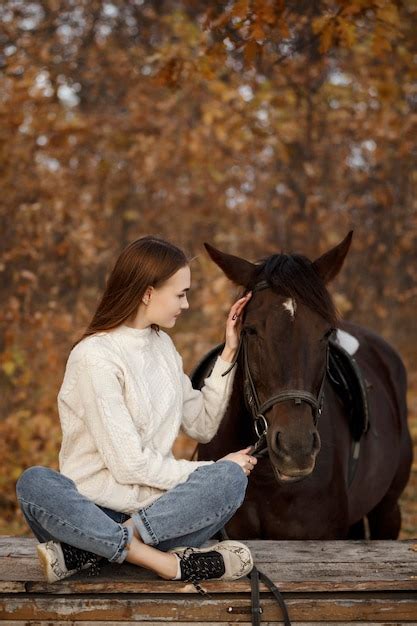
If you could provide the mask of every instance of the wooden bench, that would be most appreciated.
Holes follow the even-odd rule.
[[[83,573],[54,584],[45,583],[35,550],[36,538],[0,536],[0,621],[10,626],[34,625],[38,626],[63,625],[82,626],[144,624],[148,626],[169,622],[184,626],[198,623],[215,626],[238,623],[251,623],[250,580],[246,577],[233,582],[205,581],[201,584],[213,596],[208,599],[199,594],[190,583],[163,580],[148,570],[126,563],[120,565],[103,562],[102,574],[98,577],[88,577]],[[245,541],[252,551],[257,568],[270,577],[283,593],[293,626],[360,624],[417,624],[417,542],[413,541]],[[279,624],[281,620],[280,610],[268,588],[260,583],[262,624]]]

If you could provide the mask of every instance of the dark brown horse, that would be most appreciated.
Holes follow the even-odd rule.
[[[340,321],[325,285],[339,273],[351,243],[351,231],[341,243],[313,262],[301,255],[274,254],[255,264],[204,244],[212,259],[234,283],[248,291],[261,281],[266,281],[267,288],[254,292],[245,310],[242,321],[242,331],[245,335],[248,365],[261,404],[278,393],[289,389],[305,391],[317,398],[324,379],[324,408],[318,419],[312,402],[284,398],[264,411],[268,427],[266,438],[268,454],[258,462],[251,474],[244,503],[225,527],[229,537],[236,539],[335,539],[363,537],[364,519],[368,520],[370,537],[376,539],[396,539],[402,523],[398,500],[408,481],[412,459],[411,440],[407,425],[406,388],[406,371],[398,354],[378,335],[360,326]],[[348,470],[351,445],[351,435],[344,405],[325,376],[327,346],[331,332],[336,326],[358,339],[359,347],[354,357],[370,386],[369,394],[370,426],[361,441],[361,450],[352,484],[348,485]],[[198,460],[216,459],[254,443],[256,439],[252,417],[244,401],[243,377],[244,367],[241,351],[235,365],[237,369],[230,403],[216,435],[210,442],[198,445]]]

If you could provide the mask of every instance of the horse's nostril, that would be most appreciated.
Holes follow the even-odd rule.
[[[313,432],[312,435],[312,443],[313,451],[315,451],[319,449],[320,445],[320,441],[317,432]]]
[[[278,450],[282,448],[282,441],[281,432],[278,431],[276,434],[276,447]]]

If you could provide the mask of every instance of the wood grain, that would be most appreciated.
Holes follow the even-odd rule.
[[[200,595],[190,583],[163,580],[152,572],[128,563],[118,564],[103,561],[101,576],[89,578],[83,572],[54,584],[48,584],[44,579],[36,554],[36,539],[0,536],[0,621],[10,626],[45,626],[56,625],[89,626],[100,624],[110,626],[146,623],[150,626],[167,621],[185,626],[198,623],[208,626],[232,624],[251,624],[250,580],[246,577],[233,581],[205,581],[201,584],[213,597],[208,599]],[[299,541],[246,541],[258,569],[271,578],[283,593],[293,626],[316,626],[326,624],[335,626],[367,624],[385,626],[417,625],[417,562],[416,541],[331,541],[327,542]],[[268,588],[261,583],[262,625],[281,623],[280,609]]]

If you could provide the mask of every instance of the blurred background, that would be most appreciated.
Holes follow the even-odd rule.
[[[70,347],[89,323],[117,255],[131,241],[146,234],[157,234],[180,246],[192,260],[190,307],[170,333],[183,357],[187,374],[211,346],[223,341],[226,317],[237,291],[204,252],[203,241],[252,261],[277,252],[300,252],[313,259],[337,243],[353,228],[355,237],[344,267],[330,289],[342,316],[376,330],[399,351],[408,369],[410,428],[417,443],[417,267],[416,74],[417,40],[415,2],[380,0],[257,0],[203,1],[3,0],[0,7],[0,186],[0,282],[0,534],[31,535],[15,499],[15,481],[27,466],[44,465],[57,469],[61,436],[56,401]],[[417,463],[415,459],[411,480],[402,499],[403,521],[401,539],[417,536]],[[190,459],[196,443],[182,435],[175,442],[174,455]]]

